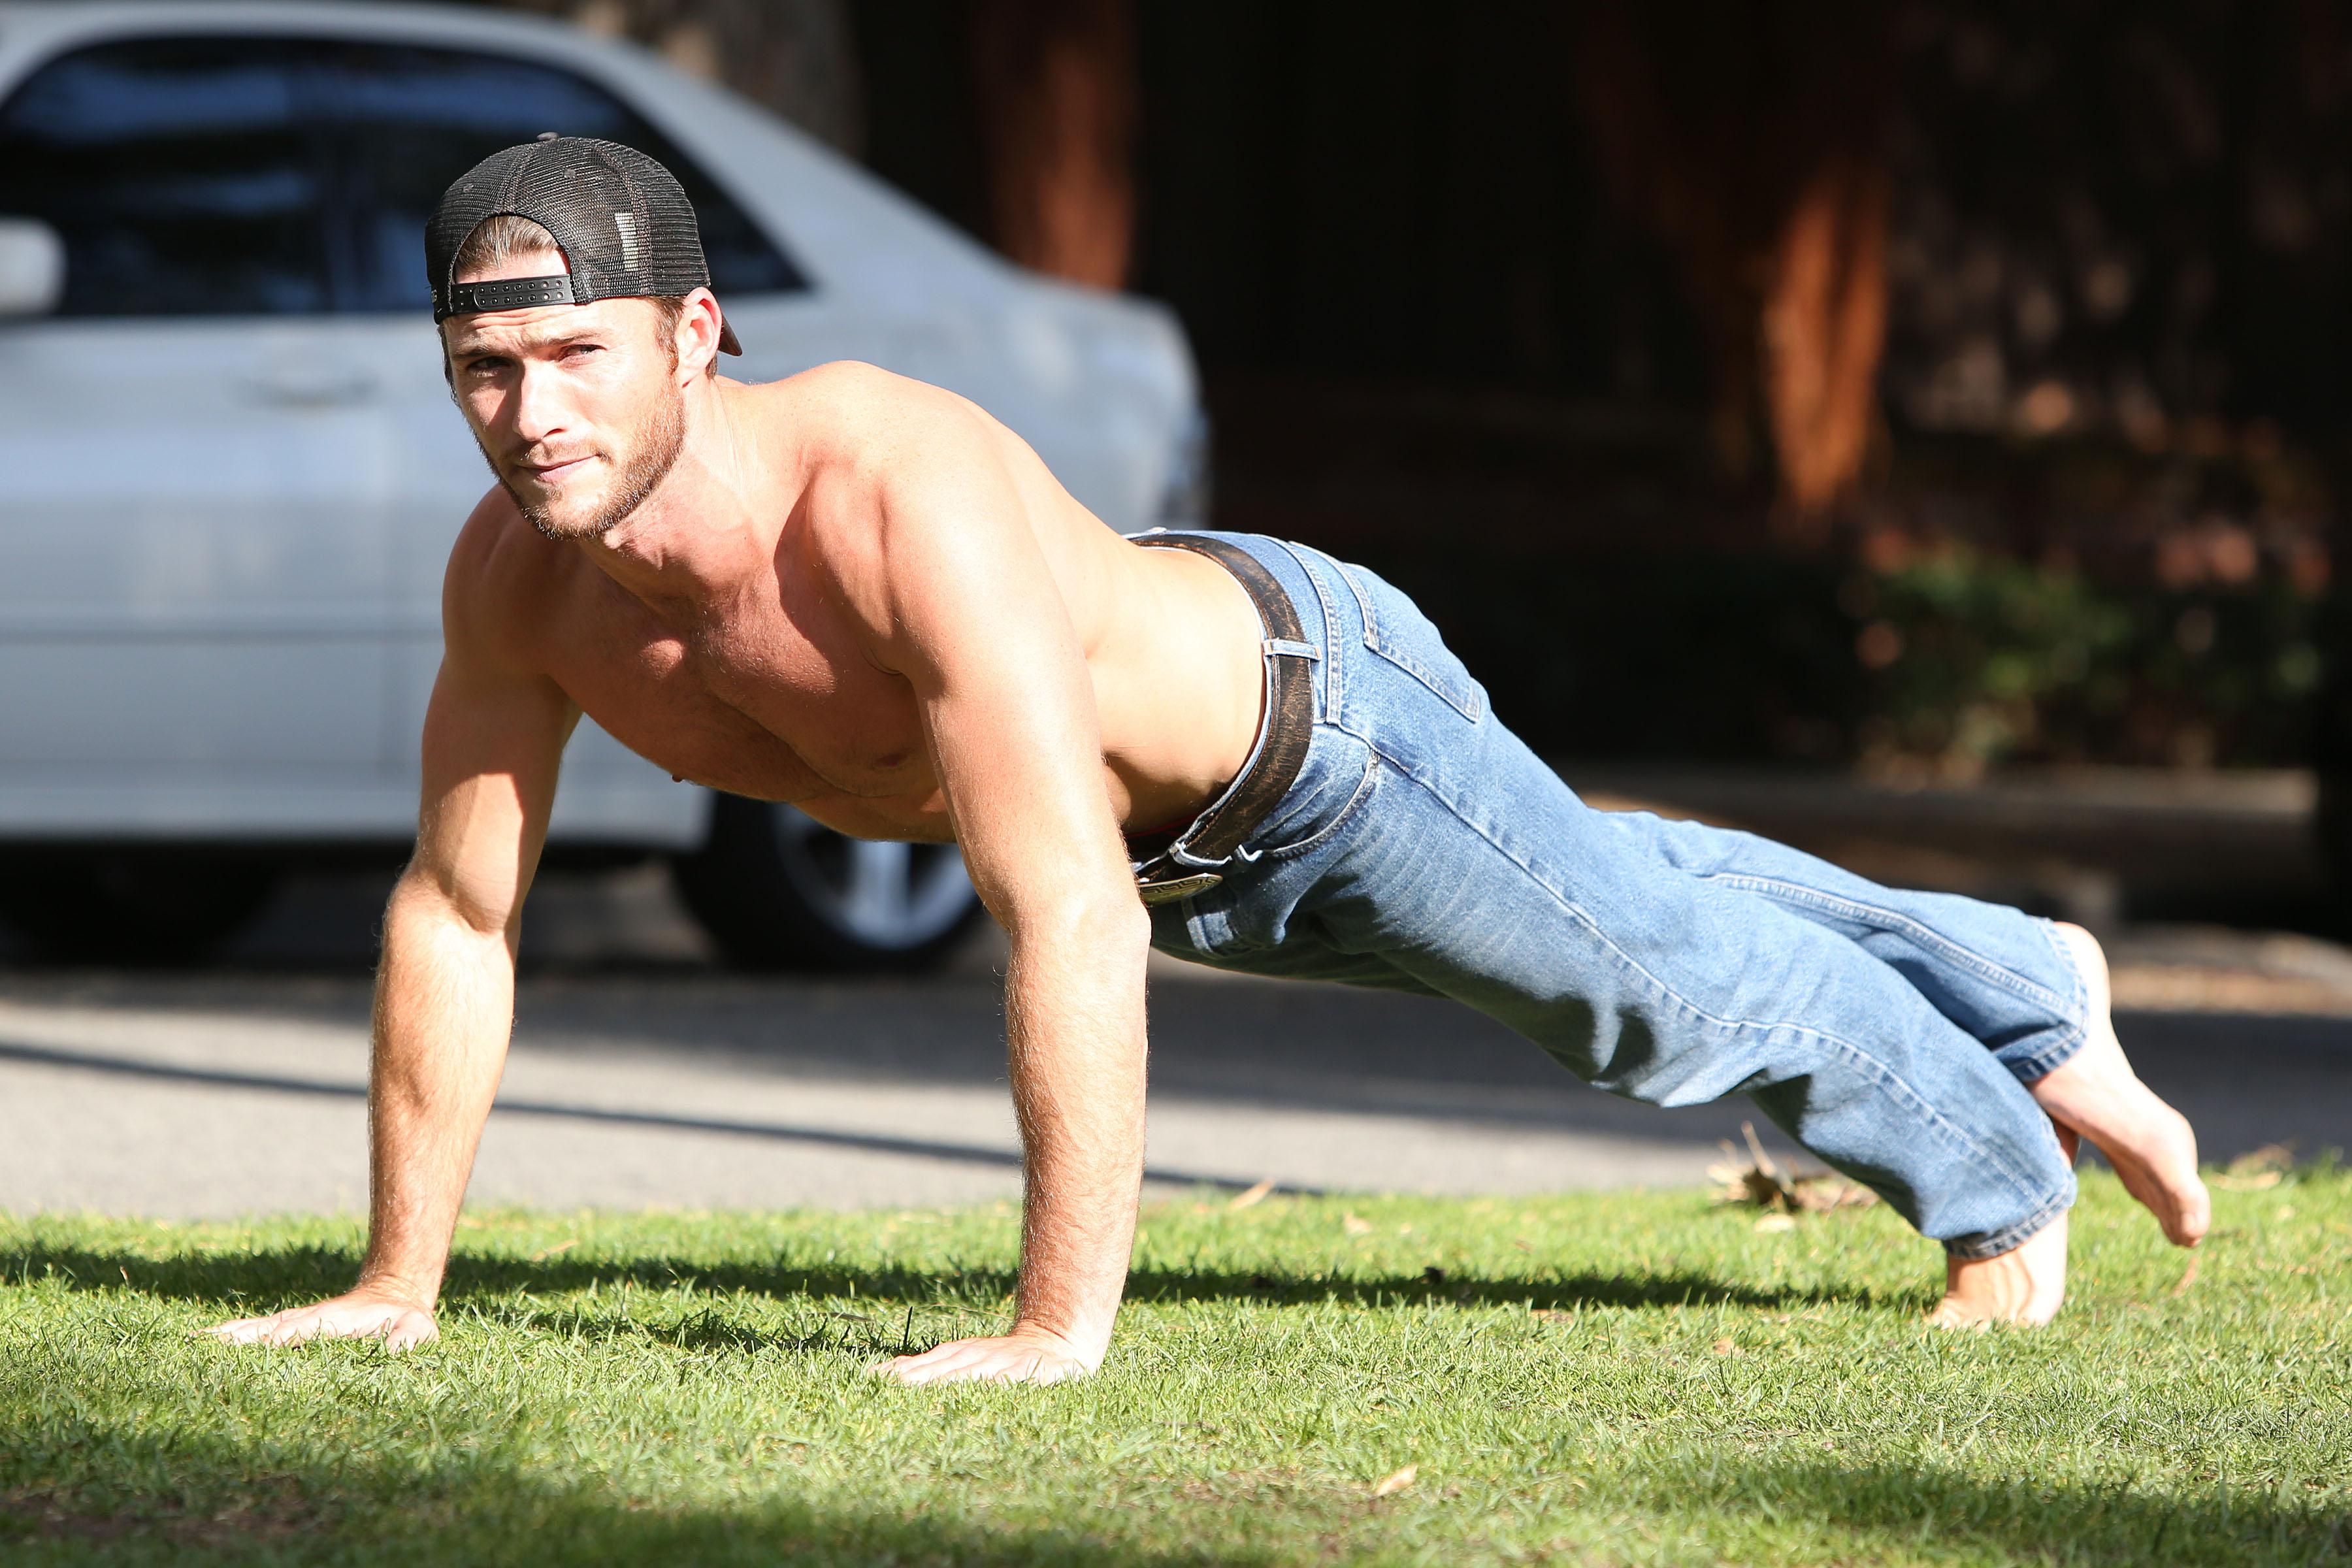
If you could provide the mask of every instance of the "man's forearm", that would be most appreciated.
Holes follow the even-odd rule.
[[[1013,932],[1006,979],[1012,1088],[1024,1147],[1025,1201],[1017,1326],[1059,1334],[1089,1365],[1098,1362],[1107,1348],[1129,1261],[1142,1169],[1145,1115],[1144,965],[1149,943],[1149,921],[1131,898],[1124,906]]]
[[[428,1306],[437,1298],[454,1228],[481,1132],[501,1074],[512,1019],[513,953],[506,935],[471,925],[431,879],[411,873],[394,892],[387,915],[384,954],[376,989],[370,1093],[371,1232],[362,1284],[391,1289]]]

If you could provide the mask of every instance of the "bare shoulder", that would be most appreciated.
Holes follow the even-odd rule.
[[[802,503],[786,544],[868,634],[887,645],[903,630],[907,604],[947,575],[971,579],[1006,530],[1021,528],[1026,500],[1013,478],[1018,439],[966,397],[864,363],[836,361],[762,388],[773,431],[785,432],[803,471]]]
[[[984,445],[1010,434],[979,405],[951,391],[862,362],[840,361],[822,364],[758,390],[776,418],[788,422],[806,449],[825,468],[870,473],[920,459],[943,441],[954,451],[968,443]]]
[[[955,407],[977,409],[970,401],[943,388],[862,361],[842,360],[820,364],[761,388],[809,412],[831,411],[845,418],[872,418],[902,410],[923,411]]]
[[[478,668],[539,673],[529,628],[542,626],[568,552],[540,536],[502,488],[494,485],[479,500],[461,528],[450,553],[443,585],[442,616],[446,655],[453,659]]]

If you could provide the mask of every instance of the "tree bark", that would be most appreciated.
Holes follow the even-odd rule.
[[[1578,85],[1605,173],[1622,203],[1643,215],[1677,256],[1709,332],[1716,360],[1717,443],[1730,471],[1746,471],[1759,403],[1776,463],[1779,531],[1795,540],[1818,540],[1831,513],[1860,483],[1876,421],[1875,383],[1885,338],[1892,46],[1885,7],[1875,0],[1599,0],[1582,10]]]
[[[1129,0],[976,0],[971,14],[971,64],[986,164],[990,212],[998,247],[1025,267],[1103,289],[1118,289],[1128,278],[1132,258],[1137,203],[1133,163],[1137,92],[1132,17]]]
[[[1763,389],[1783,496],[1805,531],[1853,489],[1862,475],[1875,417],[1875,383],[1885,336],[1888,182],[1885,168],[1838,162],[1824,164],[1801,188],[1773,237],[1761,313]]]

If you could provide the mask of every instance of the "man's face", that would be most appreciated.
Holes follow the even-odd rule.
[[[550,539],[565,540],[598,535],[623,521],[659,486],[684,446],[684,410],[675,342],[659,331],[660,314],[649,301],[622,297],[580,306],[562,305],[478,313],[452,318],[442,324],[454,395],[495,475],[530,522]],[[494,268],[455,281],[551,276],[566,269],[559,254],[516,255]]]

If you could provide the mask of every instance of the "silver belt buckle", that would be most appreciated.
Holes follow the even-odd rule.
[[[1138,890],[1143,904],[1152,906],[1187,898],[1220,884],[1224,879],[1222,872],[1203,871],[1181,877],[1148,881],[1138,879]]]

